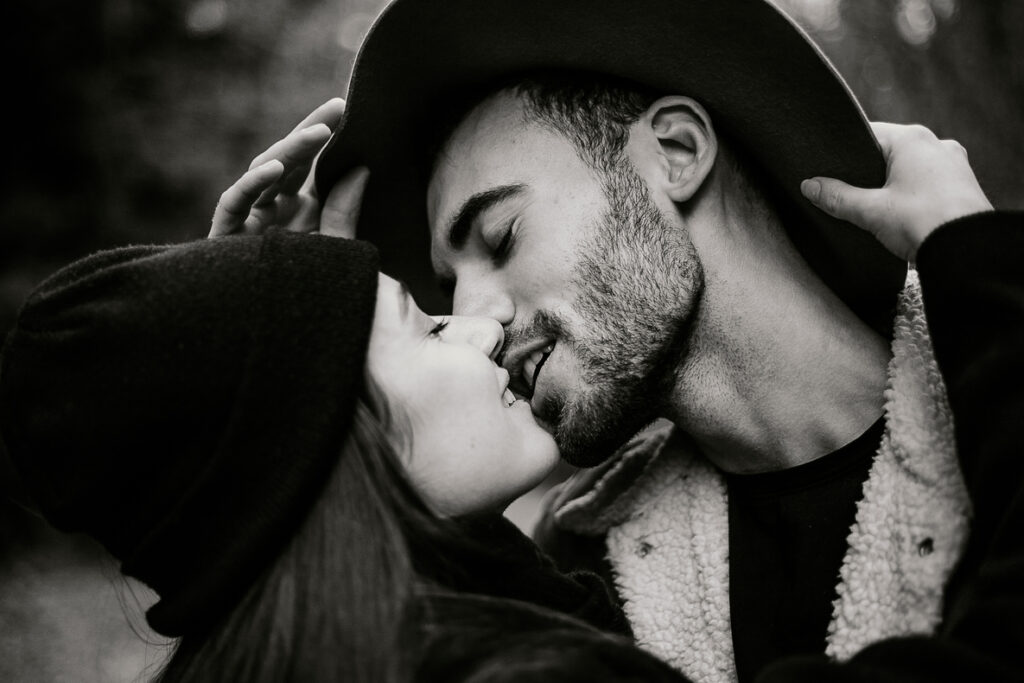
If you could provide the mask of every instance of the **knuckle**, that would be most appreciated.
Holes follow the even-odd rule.
[[[967,151],[965,147],[958,141],[953,139],[949,139],[944,141],[945,145],[952,151],[961,155],[965,157],[967,156]]]
[[[935,138],[935,137],[932,131],[926,127],[920,124],[912,124],[908,127],[908,131],[915,137],[922,140],[931,139]]]
[[[843,195],[838,187],[833,186],[826,189],[824,196],[825,206],[833,213],[840,211],[843,205]]]
[[[233,217],[241,215],[247,212],[247,208],[240,199],[234,187],[224,191],[220,196],[215,211],[225,215]]]

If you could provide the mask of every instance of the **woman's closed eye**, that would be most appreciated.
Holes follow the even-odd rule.
[[[431,329],[428,334],[428,336],[435,337],[439,336],[445,329],[449,325],[450,319],[447,317],[442,317]]]

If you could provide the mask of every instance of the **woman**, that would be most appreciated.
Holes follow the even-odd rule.
[[[667,666],[630,645],[621,613],[597,577],[561,575],[500,513],[506,504],[547,476],[559,458],[552,438],[507,390],[508,374],[492,360],[501,348],[503,330],[491,320],[430,318],[418,309],[401,284],[378,273],[377,251],[366,242],[273,231],[175,246],[127,247],[87,257],[52,276],[30,296],[5,347],[0,378],[0,428],[9,451],[44,515],[61,530],[89,532],[120,560],[122,571],[154,587],[160,599],[146,614],[155,631],[179,639],[160,681],[323,681],[680,680]]]

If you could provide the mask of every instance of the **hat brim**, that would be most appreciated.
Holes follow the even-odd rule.
[[[799,182],[814,175],[836,177],[861,187],[879,187],[885,182],[885,162],[864,114],[844,81],[810,39],[785,15],[765,0],[540,0],[394,0],[378,18],[361,47],[351,76],[344,119],[317,162],[316,181],[321,197],[348,169],[365,164],[371,172],[357,233],[380,247],[384,271],[408,281],[423,307],[442,312],[449,304],[431,283],[425,180],[417,157],[431,131],[442,125],[444,105],[456,93],[522,73],[551,69],[597,72],[640,83],[665,93],[692,96],[708,109],[714,123],[760,168],[781,211],[791,239],[815,272],[854,312],[877,329],[887,329],[907,267],[864,231],[825,215],[800,196]]]

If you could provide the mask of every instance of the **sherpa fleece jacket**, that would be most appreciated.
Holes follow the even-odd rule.
[[[898,304],[885,397],[885,430],[863,491],[840,572],[825,652],[821,656],[788,658],[768,666],[758,677],[759,683],[790,681],[922,681],[951,680],[1024,681],[1024,292],[1024,214],[990,212],[967,217],[938,228],[923,244]],[[587,565],[610,574],[639,645],[663,658],[697,683],[724,683],[737,680],[732,651],[729,592],[728,507],[724,479],[671,424],[660,423],[641,434],[604,467],[579,474],[553,496],[536,536],[561,565]],[[567,558],[565,549],[596,547],[600,553]]]

